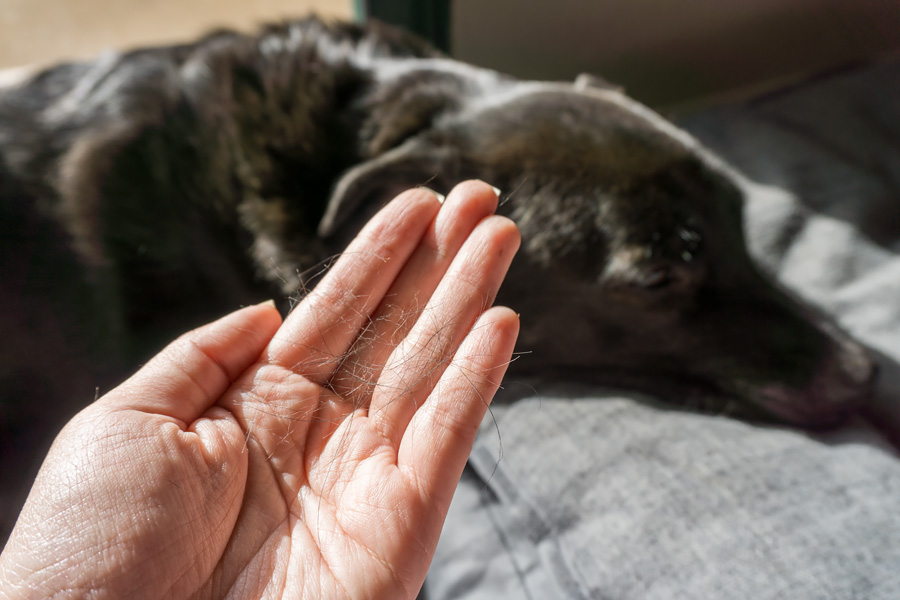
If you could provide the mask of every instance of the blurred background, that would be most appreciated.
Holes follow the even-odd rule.
[[[324,17],[350,19],[353,15],[351,0],[0,0],[0,68],[49,63],[67,59],[88,57],[108,49],[185,41],[218,27],[227,27],[250,31],[259,23],[304,15],[314,11]]]
[[[250,31],[261,22],[315,13],[328,18],[350,19],[373,15],[412,26],[447,48],[455,58],[525,78],[570,80],[580,72],[591,72],[623,85],[631,96],[658,108],[671,108],[711,99],[753,93],[813,72],[900,51],[900,0],[509,0],[257,0],[0,0],[0,69],[52,63],[61,60],[87,57],[107,49],[189,40],[213,28],[224,26]]]

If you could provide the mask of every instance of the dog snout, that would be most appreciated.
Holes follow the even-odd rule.
[[[759,402],[762,406],[783,421],[814,429],[825,429],[841,425],[854,413],[861,409],[871,399],[878,370],[877,365],[867,350],[857,343],[847,340],[841,340],[838,349],[822,360],[815,375],[804,389],[798,390],[775,384],[762,387]]]

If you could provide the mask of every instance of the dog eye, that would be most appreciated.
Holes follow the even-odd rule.
[[[664,295],[687,293],[703,280],[705,270],[704,261],[693,259],[689,260],[670,253],[666,255],[655,254],[652,250],[648,251],[647,247],[633,246],[620,249],[613,253],[603,272],[603,280],[608,290],[617,290],[622,293],[631,293],[649,298]]]
[[[671,268],[661,266],[649,270],[637,279],[637,283],[643,288],[649,290],[657,290],[665,288],[673,284],[676,281]]]
[[[652,264],[645,265],[638,272],[633,274],[632,283],[633,288],[647,294],[674,293],[685,293],[696,286],[702,278],[704,270],[700,264],[680,261],[662,260]]]

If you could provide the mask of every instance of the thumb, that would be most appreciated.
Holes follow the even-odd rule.
[[[215,404],[233,382],[256,361],[281,324],[281,316],[270,302],[239,310],[183,335],[166,347],[133,376],[97,402],[110,404],[109,408],[134,410],[164,415],[190,424]]]

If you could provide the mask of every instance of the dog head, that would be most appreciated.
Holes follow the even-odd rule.
[[[785,422],[812,427],[834,424],[866,398],[875,369],[866,352],[824,317],[761,274],[747,253],[742,228],[742,195],[733,174],[684,133],[616,90],[582,77],[575,85],[517,82],[489,72],[464,69],[455,63],[420,61],[415,65],[386,72],[367,102],[371,117],[365,138],[370,159],[347,173],[339,182],[320,226],[320,233],[342,244],[383,200],[403,188],[423,183],[444,193],[462,178],[482,178],[506,191],[502,210],[519,224],[524,244],[498,299],[522,313],[520,348],[532,354],[512,366],[512,374],[563,374],[705,402],[712,398],[732,398]]]

